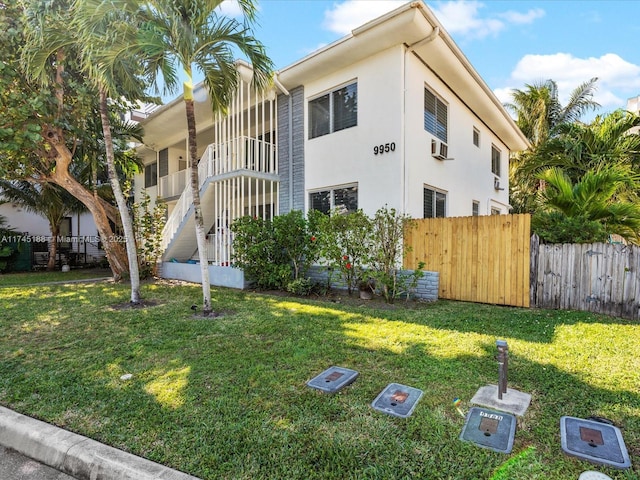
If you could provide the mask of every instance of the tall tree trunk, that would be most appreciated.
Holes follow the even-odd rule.
[[[65,144],[62,131],[45,125],[43,133],[46,140],[56,152],[55,161],[56,166],[50,177],[50,181],[58,185],[66,190],[85,205],[92,215],[102,241],[103,247],[115,279],[121,279],[123,274],[128,271],[127,264],[127,256],[122,244],[117,241],[110,226],[108,216],[100,198],[97,198],[71,175],[68,169],[73,156]]]
[[[206,316],[212,312],[211,302],[211,294],[207,255],[206,248],[206,239],[199,190],[198,158],[197,157],[196,127],[192,89],[189,87],[185,87],[185,102],[188,131],[188,143],[191,169],[190,184],[192,189],[193,197],[194,214],[196,235],[199,258],[201,269],[203,297],[203,312]]]
[[[49,255],[47,265],[47,271],[54,271],[55,269],[57,250],[57,239],[59,235],[60,231],[59,225],[52,225],[50,230],[51,230],[52,237],[50,242],[48,246]]]
[[[107,94],[102,88],[100,91],[100,112],[104,137],[109,179],[115,197],[123,227],[126,244],[126,248],[128,260],[131,291],[130,303],[135,304],[139,304],[141,299],[140,292],[140,281],[136,243],[132,220],[127,207],[126,200],[122,191],[116,171],[110,123],[108,113]]]

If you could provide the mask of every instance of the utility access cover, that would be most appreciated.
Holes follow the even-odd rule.
[[[513,447],[516,425],[516,419],[514,415],[478,407],[472,407],[468,413],[460,438],[461,440],[476,443],[478,446],[496,451],[502,453],[510,453]]]
[[[358,371],[336,366],[332,366],[307,382],[308,386],[322,391],[326,393],[334,393],[346,386],[354,382],[358,375]]]
[[[631,464],[629,456],[620,431],[617,427],[605,423],[572,417],[563,416],[560,423],[561,433],[561,445],[564,452],[570,455],[598,464],[610,466],[615,468],[624,469],[630,468]]]
[[[417,403],[423,394],[421,390],[411,387],[395,383],[391,383],[381,392],[371,404],[373,408],[384,413],[402,418],[406,418],[410,416],[415,408]]]

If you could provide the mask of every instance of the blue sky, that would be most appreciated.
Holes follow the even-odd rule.
[[[565,100],[572,89],[592,77],[599,77],[598,88],[595,98],[603,107],[598,113],[606,113],[626,106],[626,99],[640,95],[640,1],[634,0],[566,0],[510,1],[504,0],[466,1],[425,1],[488,85],[503,102],[509,100],[509,92],[514,88],[522,89],[525,85],[550,78],[558,83],[561,100]],[[268,53],[279,70],[315,50],[344,36],[354,28],[406,2],[393,0],[261,0],[259,4],[259,25],[255,30],[256,37],[266,45]],[[226,13],[234,14],[233,0],[227,0]]]

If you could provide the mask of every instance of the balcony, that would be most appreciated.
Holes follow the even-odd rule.
[[[274,144],[258,139],[241,136],[223,143],[209,145],[200,160],[199,165],[199,171],[200,187],[207,178],[233,173],[234,172],[248,174],[255,172],[270,174],[277,174],[277,168]],[[179,198],[189,182],[190,170],[186,169],[159,178],[158,195],[165,199]]]

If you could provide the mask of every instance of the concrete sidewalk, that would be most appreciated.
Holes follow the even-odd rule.
[[[8,448],[80,480],[200,480],[195,477],[114,448],[85,437],[18,413],[0,406],[0,446]]]

